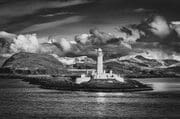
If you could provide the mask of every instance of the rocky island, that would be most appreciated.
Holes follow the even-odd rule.
[[[104,70],[103,67],[103,54],[102,49],[99,48],[97,51],[97,62],[96,66],[97,66],[96,70],[90,73],[82,74],[81,73],[81,77],[77,77],[75,82],[77,86],[76,87],[77,90],[89,91],[112,92],[121,91],[119,92],[126,91],[137,91],[152,90],[152,88],[144,84],[142,84],[139,82],[132,80],[127,80],[122,77],[119,75],[113,73],[111,69],[109,73]]]
[[[89,70],[85,69],[80,71],[86,71],[86,75],[85,73],[74,73],[64,69],[62,68],[66,68],[59,62],[58,62],[51,57],[49,56],[51,60],[52,64],[50,64],[53,67],[48,67],[49,64],[46,63],[49,59],[47,56],[39,56],[38,58],[32,57],[31,62],[30,64],[21,59],[14,63],[16,64],[13,65],[13,64],[9,62],[14,59],[12,58],[14,57],[18,58],[19,56],[14,55],[14,56],[5,61],[3,65],[4,69],[1,70],[5,72],[5,67],[13,74],[8,76],[12,76],[14,78],[21,78],[33,84],[37,84],[41,85],[41,87],[45,88],[49,88],[65,90],[70,90],[87,91],[108,92],[114,92],[139,91],[152,90],[151,86],[146,85],[134,80],[126,79],[125,79],[119,75],[113,73],[111,69],[109,73],[107,73],[103,68],[103,56],[102,49],[99,48],[97,51],[97,61],[96,66],[97,66],[96,70],[94,69]],[[21,62],[21,66],[29,65],[31,70],[26,69],[15,66],[13,66],[16,65],[20,64]],[[40,67],[41,65],[41,70],[38,69],[34,69],[33,62],[36,62],[39,66]],[[26,59],[26,58],[30,58],[27,54],[25,57],[25,54],[21,53],[22,56]],[[54,67],[58,67],[60,64],[61,68],[56,68],[58,69],[57,73]],[[9,68],[7,67],[13,67],[14,71]],[[41,62],[37,63],[39,61],[36,59],[41,59]],[[49,70],[42,70],[47,68],[51,69]],[[78,69],[74,69],[74,71],[79,71]],[[44,75],[46,74],[50,73],[49,74],[51,73],[51,75]],[[62,72],[59,74],[60,70]],[[42,58],[43,60],[44,62],[42,62]],[[1,73],[1,77],[3,76]],[[47,65],[42,64],[44,63]],[[5,77],[7,77],[7,76],[6,74]],[[33,55],[35,54],[30,54]]]

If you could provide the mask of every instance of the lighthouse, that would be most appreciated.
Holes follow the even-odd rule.
[[[119,82],[124,82],[124,77],[123,79],[120,75],[114,74],[111,70],[108,74],[104,69],[103,71],[103,52],[101,48],[100,47],[97,51],[97,65],[96,63],[97,67],[95,72],[94,70],[90,75],[91,76],[83,74],[82,73],[81,77],[80,77],[76,79],[76,83],[79,84],[83,82],[87,82],[91,80],[97,80],[95,81],[100,80],[102,81],[105,80],[109,82],[113,82],[115,80]]]
[[[102,49],[100,47],[97,51],[97,56],[98,54],[97,59],[97,74],[99,75],[103,74],[103,56]]]
[[[101,48],[100,47],[97,51],[97,67],[95,75],[93,72],[92,76],[93,74],[93,79],[98,80],[100,79],[105,80],[115,80],[113,79],[120,81],[120,82],[124,82],[124,80],[120,75],[114,74],[111,70],[108,74],[104,69],[103,71],[103,53]]]

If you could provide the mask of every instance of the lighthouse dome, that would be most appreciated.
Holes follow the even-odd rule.
[[[102,49],[100,48],[98,48],[98,52],[102,52]]]

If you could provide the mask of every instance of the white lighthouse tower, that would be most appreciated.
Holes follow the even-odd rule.
[[[98,54],[97,61],[97,74],[99,75],[103,74],[103,56],[102,49],[99,48],[97,51],[97,56]]]

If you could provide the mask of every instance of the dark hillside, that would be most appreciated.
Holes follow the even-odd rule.
[[[47,74],[56,74],[60,72],[63,68],[64,67],[62,63],[61,63],[56,59],[53,56],[49,55],[41,54],[31,53],[21,52],[16,54],[15,54],[5,61],[3,65],[2,64],[2,68],[9,68],[13,70],[18,70],[20,73],[21,69],[22,71],[26,71],[28,70],[31,74],[33,73],[37,73],[38,75],[39,72]],[[35,71],[37,72],[34,72]]]

